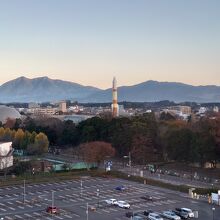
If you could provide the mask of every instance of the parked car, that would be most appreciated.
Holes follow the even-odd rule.
[[[145,196],[141,196],[140,198],[147,201],[153,201],[153,197],[148,195],[143,195]]]
[[[96,206],[92,205],[91,205],[87,208],[91,211],[96,211]]]
[[[115,199],[108,199],[110,200],[105,200],[105,204],[106,203],[109,205],[113,205],[118,201]]]
[[[139,215],[136,213],[135,213],[128,211],[130,212],[126,212],[125,216],[129,218]]]
[[[129,209],[130,208],[130,204],[124,201],[118,201],[114,204],[121,208]]]
[[[173,212],[177,215],[181,217],[183,219],[188,219],[189,218],[189,214],[186,212],[181,210],[181,209],[177,209],[172,211]]]
[[[159,214],[155,213],[149,213],[148,218],[150,220],[163,220],[163,219]]]
[[[187,213],[189,218],[194,218],[195,217],[193,211],[191,209],[187,208],[178,208],[175,210]]]
[[[46,212],[52,214],[57,214],[58,212],[58,211],[57,207],[55,207],[49,206],[48,208],[47,206]]]
[[[134,216],[133,212],[126,212],[125,215],[126,217],[130,218]]]
[[[125,186],[121,185],[122,186],[118,186],[114,189],[120,191],[124,191],[126,189]]]
[[[144,218],[140,216],[135,216],[134,215],[133,220],[144,220]]]
[[[164,211],[163,214],[163,216],[169,219],[174,220],[181,220],[180,216],[176,215],[174,212],[170,211]]]
[[[150,213],[154,213],[153,212],[152,210],[147,210],[142,213],[146,216],[149,216]]]

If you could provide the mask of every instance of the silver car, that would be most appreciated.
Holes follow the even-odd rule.
[[[163,214],[163,216],[169,219],[174,220],[181,220],[180,216],[177,216],[174,212],[170,211],[164,211]]]

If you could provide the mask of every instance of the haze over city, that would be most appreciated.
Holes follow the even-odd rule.
[[[220,53],[220,0],[214,0],[43,0],[0,0],[0,220],[158,220],[220,220]]]
[[[69,0],[61,1],[49,0],[43,1],[14,0],[10,1],[1,1],[0,14],[0,73],[1,77],[0,84],[23,75],[30,78],[45,76],[55,79],[60,79],[103,88],[109,88],[114,74],[118,79],[119,85],[131,85],[148,80],[169,81],[181,82],[196,85],[220,84],[220,64],[219,60],[220,48],[220,15],[219,10],[220,2],[216,0],[208,1],[203,0],[189,1],[146,1],[142,0],[136,1],[109,1],[95,0],[75,1]]]

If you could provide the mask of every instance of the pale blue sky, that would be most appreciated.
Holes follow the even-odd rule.
[[[220,84],[220,0],[107,0],[0,0],[0,84],[22,75],[28,77],[46,76],[105,88],[110,87],[113,76],[117,77],[119,85],[130,85],[147,80],[170,81],[177,81],[196,85],[205,84]]]

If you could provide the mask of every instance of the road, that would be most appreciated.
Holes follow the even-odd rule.
[[[212,219],[212,206],[203,201],[189,199],[186,194],[159,188],[137,183],[119,179],[114,179],[94,178],[88,177],[82,179],[82,188],[81,185],[81,180],[73,180],[58,182],[26,185],[25,203],[23,203],[23,186],[13,186],[0,188],[0,217],[4,217],[4,220],[17,220],[26,219],[45,220],[43,219],[52,220],[73,219],[86,220],[86,206],[87,202],[91,206],[99,206],[96,211],[89,211],[89,220],[129,220],[125,216],[126,211],[117,207],[113,207],[104,205],[103,200],[113,198],[128,201],[131,205],[131,210],[134,212],[138,212],[146,210],[151,210],[160,212],[178,207],[187,207],[199,211],[199,219],[202,220]],[[54,205],[59,208],[59,215],[51,215],[46,213],[45,208],[52,204],[52,192],[54,192]],[[139,197],[146,194],[153,196],[155,200],[152,202],[146,202]],[[115,187],[119,185],[124,185],[129,189],[124,192],[116,192]],[[216,206],[215,215],[215,220],[220,219],[220,208]]]
[[[208,188],[217,187],[215,188],[220,188],[220,184],[218,183],[209,183],[196,180],[192,179],[192,180],[187,178],[174,176],[164,174],[156,173],[151,173],[150,171],[143,169],[138,168],[140,167],[131,167],[133,168],[125,167],[116,167],[115,169],[135,176],[140,176],[140,172],[142,169],[143,173],[143,176],[150,179],[159,180],[163,182],[168,183],[175,185],[187,185],[193,187]]]

